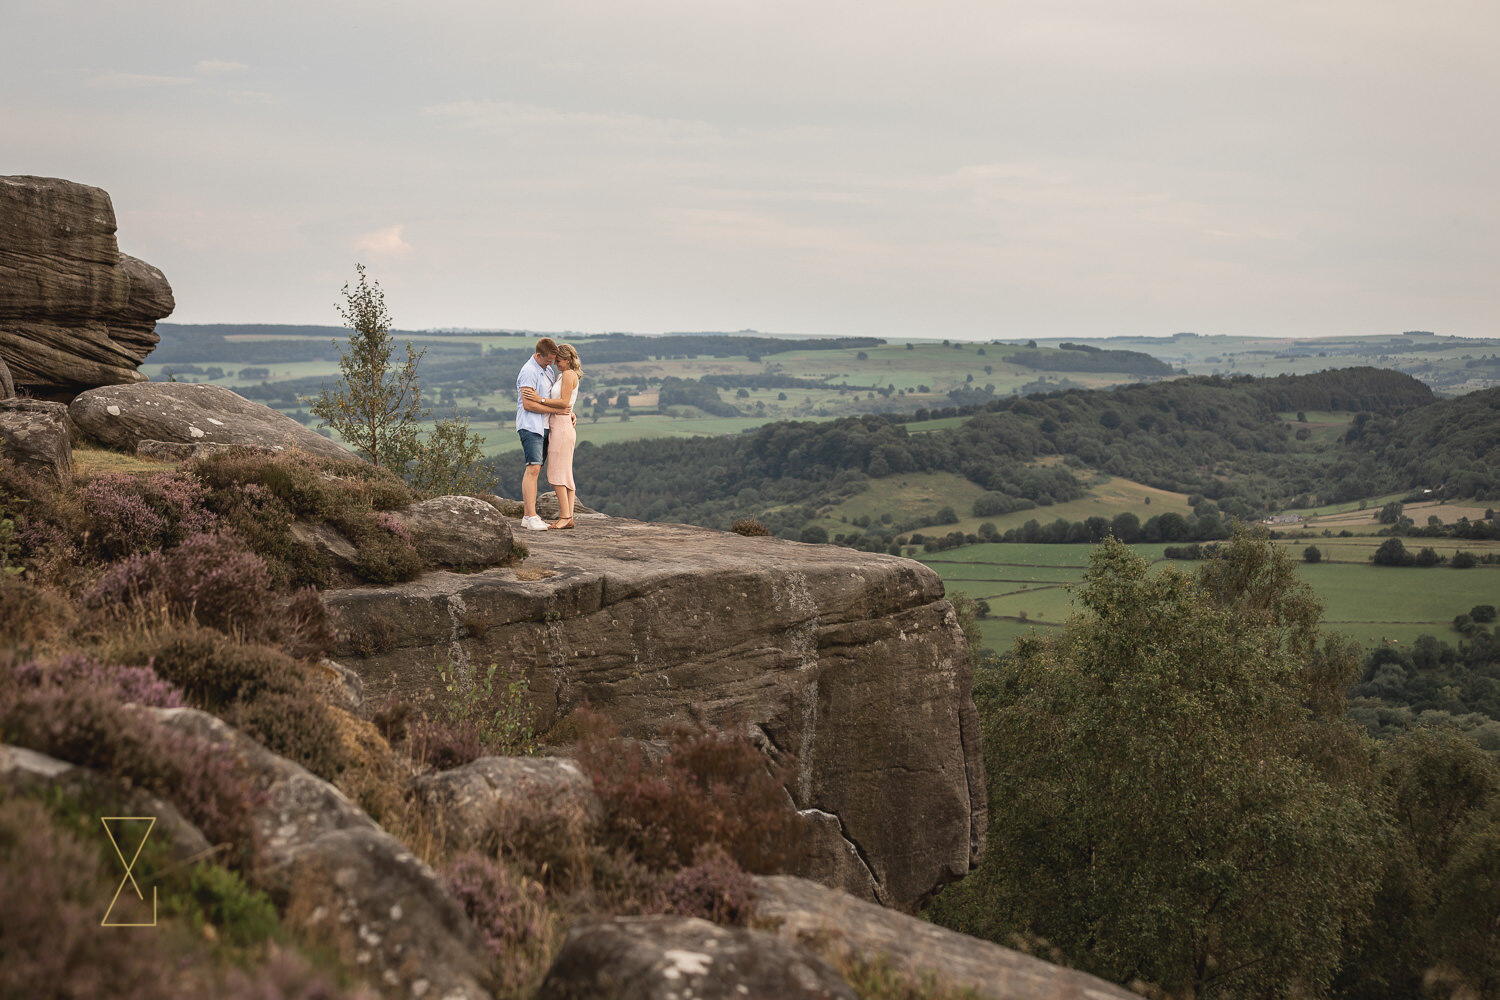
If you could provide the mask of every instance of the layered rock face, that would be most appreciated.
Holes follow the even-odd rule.
[[[65,398],[94,386],[145,381],[136,369],[159,340],[154,325],[174,309],[171,287],[158,268],[120,252],[115,238],[116,221],[109,195],[101,189],[60,179],[25,176],[0,176],[0,356],[17,384],[39,395]]]
[[[421,703],[443,689],[437,672],[451,662],[464,672],[494,664],[529,681],[541,730],[586,702],[614,718],[627,734],[649,735],[671,722],[699,718],[711,724],[743,726],[762,737],[772,754],[791,754],[798,764],[792,798],[821,837],[808,873],[867,898],[904,909],[978,862],[986,823],[983,769],[964,641],[937,574],[911,560],[681,526],[606,519],[580,522],[576,530],[527,533],[530,556],[521,564],[469,575],[433,571],[406,585],[326,592],[346,639],[337,659],[361,673],[367,705],[392,692]]]

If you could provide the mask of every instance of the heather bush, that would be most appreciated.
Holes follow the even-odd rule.
[[[49,477],[19,466],[0,453],[0,518],[11,521],[12,525],[7,561],[10,568],[25,568],[30,579],[49,581],[64,580],[73,574],[81,554],[76,541],[84,532],[85,516],[75,494],[59,489],[57,483]]]
[[[221,715],[272,750],[331,780],[345,764],[325,703],[317,697],[303,668],[289,656],[272,646],[239,641],[204,627],[185,622],[142,631],[109,647],[111,657],[130,664],[149,665],[156,674],[181,688],[192,705]]]
[[[306,662],[316,661],[331,652],[337,643],[337,632],[334,624],[335,612],[327,606],[317,588],[309,586],[297,590],[281,604],[274,619],[279,631],[279,643],[295,659]]]
[[[415,498],[398,476],[356,461],[329,460],[302,455],[277,455],[231,450],[195,463],[192,473],[209,488],[208,504],[266,557],[278,589],[328,584],[332,568],[326,556],[291,536],[290,523],[295,518],[332,525],[349,539],[361,553],[355,574],[375,582],[395,582],[413,577],[420,568],[420,561],[407,539],[369,517],[370,513],[409,505]]]
[[[108,614],[164,612],[167,617],[180,621],[189,620],[248,641],[282,646],[296,659],[315,660],[334,647],[336,639],[331,613],[314,587],[301,588],[288,598],[277,599],[265,563],[235,536],[225,531],[191,537],[170,552],[130,556],[106,571],[85,596],[85,604]]]
[[[606,812],[606,835],[652,867],[661,869],[692,864],[699,849],[714,843],[746,871],[763,874],[781,871],[799,852],[801,823],[784,788],[792,763],[773,764],[745,737],[702,729],[672,733],[672,749],[659,764],[652,763],[640,743],[619,739],[612,725],[595,713],[584,713],[577,759],[590,776]]]
[[[239,628],[263,629],[271,617],[274,595],[265,563],[234,534],[223,531],[192,536],[170,551],[130,555],[106,571],[84,598],[88,606],[110,612],[160,608],[179,619],[191,619],[226,632]]]
[[[274,587],[280,591],[310,586],[327,586],[332,578],[331,558],[314,546],[300,541],[292,534],[291,525],[295,515],[293,508],[258,482],[247,482],[235,488],[228,487],[210,494],[209,503],[227,525],[265,559]]]
[[[0,648],[31,649],[63,633],[76,617],[72,603],[48,588],[40,587],[27,578],[14,575],[0,574]]]
[[[304,689],[295,693],[267,692],[237,705],[226,714],[229,721],[273,751],[299,764],[318,776],[330,781],[337,777],[347,763],[343,750],[330,724],[329,709]]]
[[[116,700],[145,706],[169,708],[185,706],[186,702],[183,691],[148,668],[103,663],[77,653],[63,655],[50,669],[34,662],[16,668],[16,677],[24,683],[40,684],[50,670],[50,683],[70,687],[92,688],[109,692]]]
[[[250,969],[232,969],[213,994],[220,1000],[372,1000],[372,994],[361,988],[348,990],[339,987],[329,975],[314,968],[307,961],[292,953],[277,951],[264,964]]]
[[[33,800],[0,793],[0,946],[0,999],[29,1000],[39,997],[146,997],[158,993],[162,966],[159,935],[126,932],[102,933],[99,925],[108,895],[107,887],[119,880],[103,863],[98,848],[55,824],[47,808]]]
[[[231,755],[194,737],[158,726],[147,714],[122,706],[115,689],[100,684],[82,685],[63,680],[56,671],[31,664],[18,666],[0,663],[0,739],[144,788],[174,804],[214,842],[233,844],[245,852],[253,851],[254,834],[249,815],[256,795],[241,765]]]
[[[396,583],[412,579],[422,570],[423,564],[404,524],[389,515],[368,512],[337,517],[331,523],[356,546],[357,554],[353,571],[364,580],[379,583]]]
[[[190,536],[212,531],[217,525],[219,518],[205,506],[207,492],[202,484],[180,472],[174,471],[144,476],[115,473],[99,474],[81,485],[78,492],[88,519],[87,537],[93,550],[104,559],[114,559],[135,552],[148,552],[173,547]]]
[[[518,877],[497,861],[478,853],[468,852],[453,859],[442,872],[442,880],[479,929],[494,957],[499,958],[510,948],[534,939],[542,934],[546,918],[542,888],[535,883]]]
[[[439,770],[446,770],[466,764],[485,755],[486,750],[478,728],[474,723],[455,720],[439,715],[420,714],[406,726],[406,744],[414,762]]]
[[[747,873],[716,843],[700,850],[698,861],[691,866],[680,870],[667,881],[664,890],[666,912],[682,916],[697,917],[721,924],[739,926],[745,925],[753,911],[756,896],[753,878]]]
[[[754,517],[743,519],[732,522],[731,531],[746,536],[754,537],[761,536],[769,536],[771,532],[764,524]]]
[[[138,632],[109,646],[110,656],[125,663],[151,667],[158,675],[182,689],[193,705],[216,713],[235,703],[270,693],[292,693],[302,691],[300,671],[294,660],[270,646],[235,641],[219,632],[190,623],[181,623]]]

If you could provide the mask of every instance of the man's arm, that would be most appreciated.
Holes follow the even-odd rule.
[[[562,400],[552,401],[541,398],[533,388],[528,386],[521,389],[522,398],[521,405],[527,411],[546,414],[571,412],[571,408]]]

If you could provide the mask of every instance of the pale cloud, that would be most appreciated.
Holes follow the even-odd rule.
[[[121,90],[144,89],[163,87],[174,87],[190,84],[195,82],[192,78],[176,76],[113,72],[90,76],[85,82],[90,86],[104,89]]]
[[[379,257],[400,257],[412,253],[412,247],[402,237],[404,227],[401,223],[390,226],[364,234],[355,240],[354,249],[358,252],[364,252]]]
[[[237,90],[224,92],[230,101],[238,105],[269,105],[275,102],[273,95],[262,91],[246,90]]]
[[[201,76],[220,76],[244,73],[249,69],[248,65],[242,62],[217,59],[207,59],[198,61],[194,68],[194,72]]]
[[[11,45],[0,63],[0,162],[15,172],[67,177],[108,189],[121,220],[120,243],[168,273],[183,322],[324,322],[355,247],[377,265],[403,325],[655,330],[753,327],[810,333],[974,337],[1176,332],[1312,335],[1410,329],[1488,336],[1500,334],[1500,202],[1493,197],[1500,138],[1474,97],[1500,89],[1499,4],[1478,0],[1422,5],[1346,0],[1205,4],[1198,0],[1068,0],[1055,4],[961,0],[806,0],[407,4],[384,0],[359,5],[360,46],[322,45],[347,31],[351,4],[266,0],[250,7],[166,0],[149,4],[23,4],[5,24]]]
[[[465,128],[501,135],[514,135],[519,131],[586,138],[665,143],[698,143],[718,141],[721,137],[718,129],[706,122],[622,112],[579,111],[501,100],[465,100],[430,105],[422,109],[425,115]]]

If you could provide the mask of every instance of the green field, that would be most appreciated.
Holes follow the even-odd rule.
[[[1298,561],[1299,572],[1325,605],[1325,629],[1345,633],[1369,649],[1386,642],[1408,644],[1424,633],[1457,640],[1450,627],[1453,617],[1479,604],[1500,604],[1500,566],[1484,565],[1464,571],[1445,567],[1377,567],[1367,561],[1383,538],[1348,538],[1280,541]],[[1072,611],[1069,585],[1081,582],[1092,545],[980,544],[917,556],[941,575],[949,592],[986,600],[992,616],[979,622],[986,645],[998,650],[1007,649],[1020,634],[1046,631],[1062,624]],[[1450,557],[1459,548],[1478,554],[1500,553],[1500,542],[1411,539],[1409,549],[1430,541],[1439,554]],[[1316,543],[1326,561],[1315,565],[1301,562],[1302,549]],[[1138,552],[1154,560],[1162,560],[1163,544],[1132,546]],[[1176,563],[1190,572],[1198,563]]]

